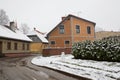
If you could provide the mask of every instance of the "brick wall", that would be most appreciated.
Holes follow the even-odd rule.
[[[49,49],[43,49],[43,53],[42,51],[43,55],[43,56],[47,56],[56,55],[60,55],[62,53],[60,52],[65,52],[65,54],[71,54],[71,48],[51,48]]]
[[[64,25],[64,34],[60,34],[59,29],[59,25],[57,26],[56,27],[48,36],[48,40],[49,42],[54,41],[55,41],[55,44],[53,45],[49,43],[49,46],[52,47],[64,47],[62,48],[66,47],[65,41],[69,41],[70,42],[68,47],[72,47],[72,45],[74,42],[78,42],[88,40],[92,40],[93,41],[95,37],[95,30],[94,32],[95,28],[95,24],[91,23],[92,22],[85,21],[85,20],[72,17],[69,18],[71,19],[68,19],[61,23],[61,25]],[[76,33],[76,25],[79,25],[80,27],[80,33]],[[87,32],[87,28],[89,25],[91,29],[91,33],[89,35]]]

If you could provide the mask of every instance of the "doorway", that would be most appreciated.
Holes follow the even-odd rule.
[[[2,42],[0,40],[0,55],[2,52]]]

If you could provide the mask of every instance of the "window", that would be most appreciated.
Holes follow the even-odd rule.
[[[59,32],[60,34],[64,34],[64,25],[60,25],[59,28]]]
[[[76,33],[80,33],[80,26],[78,25],[76,25]]]
[[[69,44],[71,42],[69,41],[65,41],[65,44]]]
[[[51,41],[51,44],[54,45],[55,43],[55,41]]]
[[[22,49],[25,50],[25,44],[23,42],[22,47]]]
[[[10,50],[11,48],[11,43],[9,41],[7,44],[7,49]]]
[[[14,49],[17,50],[17,43],[14,43]]]
[[[27,50],[29,50],[29,44],[27,44]]]
[[[32,36],[27,36],[34,42],[41,42],[41,40],[39,39],[37,35],[30,35]]]
[[[91,27],[89,25],[87,28],[87,33],[90,34],[91,34]]]

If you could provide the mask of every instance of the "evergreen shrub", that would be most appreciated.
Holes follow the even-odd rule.
[[[72,49],[72,55],[75,57],[73,58],[80,59],[88,59],[92,60],[107,61],[115,61],[120,62],[120,36],[113,36],[105,38],[104,38],[101,40],[91,42],[91,41],[78,42],[73,44]]]

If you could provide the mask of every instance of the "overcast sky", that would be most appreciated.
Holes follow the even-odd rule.
[[[19,25],[22,23],[26,23],[29,27],[33,28],[34,27],[38,28],[39,30],[43,32],[47,32],[54,28],[61,20],[61,17],[66,15],[71,14],[87,19],[92,21],[96,23],[96,27],[99,27],[105,30],[113,31],[117,31],[120,30],[120,0],[0,0],[0,9],[4,9],[12,22],[14,19]]]

